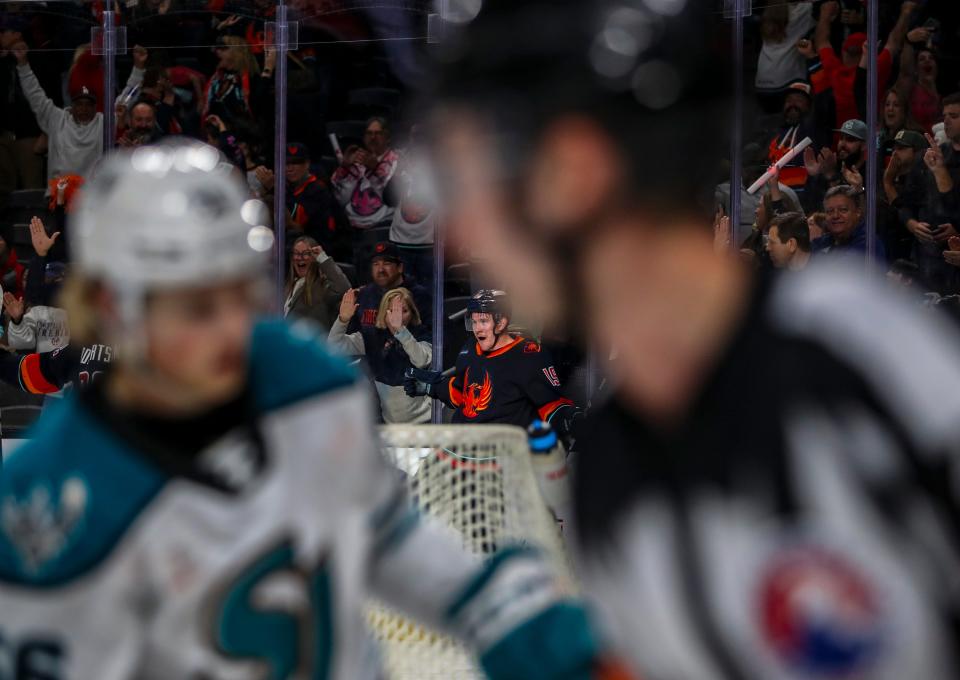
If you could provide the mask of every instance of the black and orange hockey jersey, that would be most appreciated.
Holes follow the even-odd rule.
[[[434,385],[432,395],[456,409],[453,423],[491,423],[512,424],[527,427],[536,419],[552,421],[557,414],[563,411],[573,412],[573,402],[563,396],[560,382],[551,354],[536,342],[518,335],[509,344],[495,351],[483,353],[476,342],[471,340],[458,355],[454,376],[448,381]]]
[[[81,347],[70,345],[52,352],[20,355],[4,353],[0,353],[0,380],[29,393],[38,394],[49,394],[57,392],[69,384],[79,388],[96,379],[107,370],[113,355],[113,348],[102,344],[95,344]]]

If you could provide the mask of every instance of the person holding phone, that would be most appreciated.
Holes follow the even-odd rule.
[[[926,140],[929,147],[922,155],[922,164],[917,167],[927,188],[925,196],[901,207],[900,212],[901,221],[914,238],[911,258],[918,266],[925,282],[930,289],[940,293],[957,291],[960,278],[943,254],[950,238],[958,236],[955,216],[958,211],[955,183],[946,160],[944,149],[938,145],[931,135],[927,134]]]

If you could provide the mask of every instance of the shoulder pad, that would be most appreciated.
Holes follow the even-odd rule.
[[[115,548],[127,530],[164,485],[168,477],[103,429],[72,396],[44,412],[33,432],[35,437],[18,449],[5,461],[0,483],[0,579],[33,587],[53,587],[76,579],[99,565]]]
[[[307,320],[300,320],[292,324],[284,321],[271,320],[258,323],[254,328],[251,352],[251,387],[258,408],[267,411],[283,407],[292,403],[338,389],[356,383],[357,376],[344,360],[329,353],[319,339],[325,336],[319,326]]]

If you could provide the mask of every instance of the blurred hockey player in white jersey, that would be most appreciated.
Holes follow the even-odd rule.
[[[464,552],[456,539],[413,512],[397,474],[381,460],[373,440],[364,381],[314,342],[315,334],[257,318],[264,297],[266,259],[274,244],[260,203],[248,200],[228,165],[208,146],[182,141],[109,158],[86,189],[72,227],[77,256],[65,299],[76,343],[103,342],[117,348],[117,358],[103,377],[48,410],[33,431],[33,439],[6,459],[0,480],[0,677],[117,680],[132,678],[321,678],[359,680],[383,677],[361,609],[370,595],[463,639],[477,654],[490,678],[590,679],[596,653],[582,610],[559,591],[535,551],[506,549],[486,564]]]
[[[511,290],[515,310],[546,315],[547,329],[567,333],[601,354],[615,347],[619,356],[605,367],[608,389],[577,434],[579,457],[573,469],[575,535],[585,595],[598,604],[602,629],[638,678],[716,680],[951,680],[960,677],[960,511],[960,336],[952,326],[868,277],[864,259],[829,259],[790,276],[766,278],[746,268],[733,254],[713,253],[709,202],[729,135],[729,45],[719,4],[703,0],[485,0],[476,17],[441,34],[451,43],[444,53],[433,145],[453,246],[484,254],[488,278]],[[827,1],[820,12],[838,12],[837,2]]]

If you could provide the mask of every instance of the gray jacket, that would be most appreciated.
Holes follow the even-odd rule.
[[[318,263],[323,276],[314,281],[310,291],[310,301],[307,300],[307,292],[305,284],[295,287],[285,303],[285,316],[312,319],[320,325],[324,331],[328,331],[337,315],[339,304],[343,296],[350,287],[350,282],[335,261],[328,256]]]

